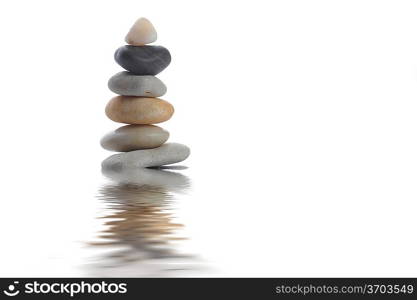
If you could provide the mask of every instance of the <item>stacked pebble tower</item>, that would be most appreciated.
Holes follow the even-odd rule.
[[[155,76],[162,71],[170,64],[171,58],[170,52],[162,46],[146,45],[156,41],[157,34],[151,22],[144,18],[140,18],[134,24],[126,36],[125,40],[128,45],[123,46],[117,49],[114,56],[117,63],[126,70],[111,77],[108,83],[109,89],[119,95],[111,99],[107,105],[105,110],[107,117],[116,122],[130,124],[119,128],[105,135],[101,140],[102,147],[111,151],[123,152],[111,156],[102,162],[104,167],[156,167],[179,162],[185,160],[191,152],[187,146],[176,143],[165,143],[169,137],[169,132],[153,124],[159,123],[169,120],[174,112],[174,107],[167,101],[157,98],[164,95],[167,89],[164,83]]]

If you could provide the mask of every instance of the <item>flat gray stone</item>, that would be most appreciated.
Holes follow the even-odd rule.
[[[100,142],[102,147],[107,150],[120,152],[124,152],[145,149],[150,149],[159,147],[167,141],[169,137],[169,132],[155,125],[125,125],[105,135]]]
[[[102,168],[106,169],[110,168],[114,170],[130,167],[142,168],[151,167],[155,167],[177,163],[186,159],[190,154],[190,150],[187,146],[177,143],[168,143],[153,149],[139,150],[116,154],[109,157],[102,162]]]
[[[109,89],[115,93],[120,95],[131,96],[158,97],[163,95],[166,93],[167,89],[165,85],[161,80],[154,76],[148,75],[135,75],[132,73],[124,71],[116,74],[109,79],[108,84]]]

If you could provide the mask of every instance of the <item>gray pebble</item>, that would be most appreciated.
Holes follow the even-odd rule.
[[[121,168],[132,167],[142,168],[149,167],[154,167],[172,164],[180,162],[186,159],[190,154],[190,150],[187,146],[177,143],[167,143],[157,148],[151,149],[139,150],[123,153],[116,154],[109,157],[102,162],[102,168],[123,169]]]
[[[167,141],[169,137],[169,132],[165,130],[160,127],[153,125],[128,125],[119,128],[105,135],[101,140],[101,146],[105,149],[112,151],[125,152],[144,149],[149,149],[159,147]]]
[[[158,97],[162,96],[166,93],[167,89],[165,85],[161,80],[154,76],[148,75],[135,75],[132,73],[124,71],[116,74],[109,79],[108,84],[109,89],[115,93],[120,95],[131,96]]]

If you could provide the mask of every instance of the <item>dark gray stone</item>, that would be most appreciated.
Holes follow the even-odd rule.
[[[155,75],[159,73],[163,70],[170,64],[171,60],[171,56],[168,50],[161,46],[155,46],[151,45],[139,46],[126,45],[117,49],[114,56],[117,63],[125,69],[137,75]]]

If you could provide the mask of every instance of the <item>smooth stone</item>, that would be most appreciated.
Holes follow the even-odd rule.
[[[130,167],[131,168],[141,168],[154,167],[172,164],[180,162],[186,159],[190,155],[190,150],[187,146],[177,143],[168,143],[153,149],[139,150],[115,154],[109,157],[102,162],[102,168],[117,170]]]
[[[145,149],[155,148],[160,146],[168,140],[169,136],[169,132],[165,130],[160,127],[152,125],[127,125],[119,128],[107,134],[101,139],[100,143],[103,148],[111,151],[124,152]]]
[[[157,33],[152,23],[148,19],[144,18],[139,18],[133,25],[129,31],[125,38],[126,43],[132,45],[136,46],[140,46],[148,44],[157,41]]]
[[[154,76],[146,75],[135,75],[131,73],[125,71],[116,74],[109,79],[108,84],[109,89],[115,93],[120,95],[133,96],[158,97],[163,95],[166,93],[167,89],[165,85],[161,80]]]
[[[114,56],[117,63],[125,69],[137,75],[155,75],[159,73],[163,70],[170,64],[171,60],[171,56],[169,51],[165,48],[161,46],[136,46],[126,45],[117,49]]]
[[[116,96],[110,100],[105,109],[105,112],[108,117],[115,122],[131,124],[152,124],[164,122],[170,119],[174,112],[174,107],[167,101],[157,98],[122,96]]]

